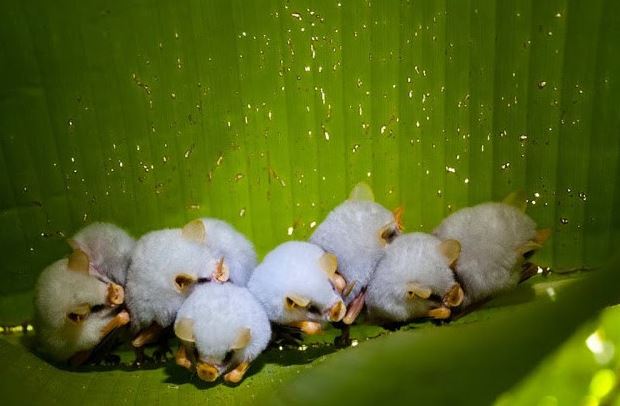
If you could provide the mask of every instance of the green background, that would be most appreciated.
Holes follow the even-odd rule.
[[[328,211],[346,197],[353,184],[363,180],[372,186],[378,201],[391,208],[403,205],[407,231],[430,230],[446,215],[459,208],[491,199],[498,200],[517,188],[527,191],[529,214],[543,227],[552,227],[553,235],[537,261],[559,271],[600,267],[619,246],[620,200],[618,153],[620,120],[620,3],[614,0],[478,1],[133,1],[0,1],[0,191],[0,323],[11,324],[29,318],[32,286],[43,267],[67,253],[65,238],[89,222],[103,220],[118,223],[137,236],[151,229],[178,226],[198,216],[217,216],[232,223],[252,239],[261,255],[283,240],[307,238]],[[565,321],[574,326],[584,320]]]

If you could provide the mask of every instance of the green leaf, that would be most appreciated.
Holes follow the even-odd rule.
[[[617,241],[620,218],[614,210],[618,205],[618,112],[613,107],[620,96],[619,2],[602,0],[587,3],[569,0],[495,2],[490,0],[341,2],[190,0],[176,4],[163,1],[59,1],[4,1],[0,6],[0,38],[3,44],[0,66],[0,189],[0,242],[6,255],[0,265],[0,292],[7,294],[31,290],[41,269],[68,252],[64,239],[90,221],[114,221],[138,235],[154,228],[177,226],[199,216],[217,216],[232,223],[250,236],[262,255],[283,240],[308,237],[315,225],[361,181],[369,182],[379,202],[391,208],[405,206],[404,222],[409,231],[430,230],[446,215],[459,208],[490,199],[499,200],[514,190],[524,190],[530,202],[528,211],[541,226],[554,228],[553,238],[540,254],[544,264],[563,270],[602,265]]]
[[[163,367],[139,370],[127,366],[133,359],[133,353],[126,349],[120,351],[123,364],[117,367],[89,367],[79,370],[71,370],[48,363],[33,353],[34,348],[31,336],[9,335],[0,338],[0,356],[3,366],[0,390],[9,404],[18,403],[26,392],[33,404],[49,401],[65,404],[82,404],[86,398],[90,404],[103,404],[113,401],[128,403],[152,401],[187,405],[215,401],[226,404],[273,403],[306,403],[367,402],[389,399],[395,403],[413,398],[421,402],[487,404],[511,387],[536,366],[540,359],[612,298],[617,299],[615,287],[620,275],[613,266],[609,271],[592,273],[586,277],[564,277],[538,278],[457,321],[443,326],[426,323],[411,324],[396,332],[389,332],[379,327],[362,325],[353,327],[352,334],[356,346],[339,350],[330,345],[337,333],[333,328],[320,336],[307,337],[306,342],[298,348],[270,348],[253,364],[245,380],[239,386],[229,386],[222,383],[207,384],[170,361]]]
[[[568,340],[522,381],[499,399],[497,406],[514,404],[523,405],[544,403],[549,404],[583,404],[589,402],[599,402],[599,404],[617,404],[620,385],[616,375],[620,359],[616,350],[620,344],[620,307],[616,305],[605,310],[598,319],[584,325]],[[610,387],[608,379],[613,376]],[[601,383],[601,377],[608,377]]]
[[[346,403],[373,404],[387,401],[396,404],[410,403],[431,404],[489,404],[520,380],[546,355],[572,334],[579,325],[595,315],[601,307],[618,300],[617,284],[620,280],[617,264],[561,290],[547,284],[534,285],[548,298],[511,306],[503,312],[497,312],[487,319],[474,322],[462,322],[441,327],[401,332],[378,338],[353,349],[340,352],[298,379],[282,386],[276,396],[281,404],[339,404]]]
[[[190,219],[208,215],[225,219],[250,236],[261,255],[288,238],[305,239],[330,210],[360,181],[368,182],[380,204],[405,207],[404,221],[408,231],[431,230],[444,216],[460,208],[488,200],[500,200],[513,190],[525,190],[529,213],[541,227],[551,227],[554,235],[539,255],[541,263],[562,271],[602,266],[620,243],[619,111],[620,89],[620,2],[612,0],[412,1],[209,0],[17,1],[0,1],[0,199],[0,323],[17,324],[30,318],[32,288],[42,268],[68,253],[65,238],[94,220],[114,221],[138,236],[152,229],[180,226]],[[303,400],[300,396],[342,396],[327,379],[338,373],[339,388],[356,400],[376,399],[363,388],[379,382],[381,400],[401,399],[393,392],[404,384],[395,371],[411,371],[407,386],[418,385],[407,401],[426,399],[442,380],[484,404],[517,380],[599,306],[598,295],[591,300],[505,307],[506,311],[473,313],[459,323],[442,328],[423,327],[395,333],[338,353],[321,355],[324,347],[312,351],[318,358],[300,361],[290,352],[266,354],[263,369],[237,388],[221,386],[198,391],[178,370],[170,387],[166,370],[72,372],[58,369],[33,356],[20,341],[0,338],[0,356],[5,366],[0,384],[10,400],[111,402],[115,399],[197,404],[205,399],[234,403],[272,394],[290,377],[311,368],[312,373],[279,392],[280,399]],[[359,338],[382,333],[382,329],[354,329]],[[434,371],[432,387],[424,371]],[[545,329],[545,339],[532,335]]]

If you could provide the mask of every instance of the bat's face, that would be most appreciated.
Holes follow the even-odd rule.
[[[194,328],[194,319],[184,318],[175,323],[175,333],[181,340],[184,349],[185,355],[191,366],[202,380],[209,382],[215,381],[219,376],[228,372],[243,364],[248,364],[254,359],[245,355],[245,349],[252,344],[252,332],[250,328],[222,324],[217,331],[205,332],[196,332]]]
[[[339,292],[343,283],[342,278],[336,273],[338,265],[336,257],[326,252],[314,244],[293,241],[281,245],[271,252],[254,272],[248,287],[264,306],[270,319],[276,323],[305,328],[298,323],[311,322],[308,333],[320,330],[320,323],[331,321],[340,321],[344,316],[346,309]]]
[[[538,229],[535,233],[533,238],[520,245],[516,250],[516,259],[515,268],[525,271],[534,264],[529,262],[531,258],[543,245],[550,236],[551,232],[550,229]]]
[[[463,300],[464,294],[451,267],[457,260],[461,246],[454,240],[441,241],[431,236],[419,233],[400,236],[388,249],[385,257],[379,265],[367,292],[366,301],[372,315],[394,321],[404,321],[421,317],[446,318],[450,316],[450,309],[459,306]]]
[[[290,293],[285,296],[283,303],[285,312],[291,322],[312,321],[319,322],[332,321],[334,322],[342,320],[346,311],[346,307],[343,302],[339,297],[335,296],[329,302],[323,301],[310,294],[304,295],[294,293]]]
[[[355,233],[358,238],[365,237],[364,243],[364,247],[373,248],[382,248],[389,244],[401,233],[402,229],[401,218],[403,210],[399,208],[391,212],[379,204],[371,201],[361,201],[349,200],[340,205],[334,212],[334,222],[349,225],[342,227],[347,234]]]
[[[192,288],[196,283],[210,281],[213,277],[228,280],[228,267],[223,256],[208,246],[206,231],[203,224],[199,219],[187,224],[183,229],[163,230],[151,233],[142,241],[138,243],[130,272],[130,281],[132,285],[137,285],[150,290],[149,295],[157,288],[166,290],[163,294],[174,292],[186,296],[191,292]],[[162,283],[154,283],[156,279]]]
[[[335,256],[325,252],[316,262],[314,271],[308,273],[304,279],[295,280],[288,284],[282,299],[282,312],[287,324],[299,328],[306,334],[316,334],[322,330],[322,323],[342,321],[346,313],[346,307],[340,295],[340,286],[338,282],[342,279],[336,272],[337,268],[337,260]]]
[[[396,215],[375,202],[364,200],[347,200],[333,210],[317,228],[309,240],[337,256],[341,266],[339,271],[348,283],[360,283],[366,284],[377,263],[384,254],[384,250],[401,232],[402,227],[400,222],[401,210],[397,210]],[[354,287],[353,297],[359,294],[359,290],[365,286]]]
[[[174,271],[169,282],[172,289],[183,296],[187,296],[197,283],[204,283],[216,280],[216,281],[223,282],[227,281],[229,277],[229,269],[224,258],[217,255],[212,255],[208,252],[204,251],[198,253],[197,257],[183,259],[171,267]]]
[[[59,261],[46,270],[38,283],[36,303],[37,309],[37,319],[41,327],[40,337],[42,342],[48,344],[50,354],[58,359],[66,359],[77,352],[91,349],[96,345],[109,333],[129,321],[127,313],[118,310],[124,299],[124,289],[114,283],[101,280],[89,273],[89,259],[83,251],[75,250],[68,260]]]
[[[346,309],[339,293],[341,278],[337,273],[337,258],[329,253],[323,253],[320,257],[316,258],[311,265],[311,272],[306,273],[304,280],[295,280],[286,291],[283,301],[285,311],[298,321],[306,320],[321,321],[340,321],[344,315]]]
[[[177,260],[169,267],[176,270],[173,276],[173,287],[179,292],[184,294],[188,292],[190,287],[197,282],[207,282],[213,279],[223,283],[229,279],[229,269],[225,259],[206,245],[208,237],[206,228],[204,222],[200,220],[194,220],[186,225],[180,232],[178,247],[184,253],[176,253],[169,256]]]
[[[201,218],[208,235],[208,239],[213,247],[221,252],[228,262],[230,269],[230,278],[233,283],[241,286],[245,286],[252,272],[256,268],[257,262],[256,254],[253,244],[241,233],[231,225],[221,220],[210,218]]]
[[[451,308],[459,306],[463,301],[464,297],[464,293],[461,287],[456,281],[451,284],[449,288],[431,288],[415,281],[410,281],[400,285],[398,299],[406,309],[407,319],[412,319],[424,317],[428,317],[440,319],[448,318],[451,314]]]
[[[127,306],[132,316],[132,329],[137,330],[148,327],[153,321],[163,327],[171,326],[178,310],[197,285],[214,279],[224,280],[228,279],[228,267],[225,259],[208,244],[208,237],[203,222],[198,219],[189,223],[181,229],[167,229],[155,231],[142,236],[132,254],[131,265],[127,274]]]
[[[183,347],[177,355],[177,363],[196,372],[201,379],[210,382],[215,381],[221,374],[229,382],[239,382],[249,365],[264,349],[270,340],[271,334],[269,322],[262,307],[245,288],[237,287],[228,283],[211,282],[198,288],[188,299],[179,311],[174,327],[175,335],[181,340]]]
[[[388,215],[383,208],[382,208],[378,223],[376,226],[380,228],[377,234],[379,239],[379,243],[381,246],[385,246],[391,243],[395,238],[401,234],[404,228],[402,224],[402,216],[403,210],[400,206]]]

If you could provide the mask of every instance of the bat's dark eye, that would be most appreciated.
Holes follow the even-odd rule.
[[[534,255],[535,251],[536,250],[532,250],[530,251],[529,251],[523,254],[523,256],[525,259],[529,259]]]
[[[105,309],[105,305],[101,304],[99,304],[91,307],[91,313],[96,313],[101,311]]]
[[[321,313],[320,309],[316,306],[312,304],[306,309],[310,312],[310,313],[318,315]]]
[[[82,315],[77,313],[71,312],[72,313],[68,313],[67,316],[70,320],[76,323],[78,323],[82,321],[86,318],[86,315]]]
[[[440,295],[433,293],[427,298],[432,301],[439,302],[439,304],[442,300],[442,297]]]
[[[231,361],[234,354],[234,352],[233,350],[229,350],[225,355],[224,360],[223,358],[223,363],[226,364],[230,362]]]
[[[388,243],[391,243],[392,241],[398,234],[397,230],[392,228],[387,228],[389,229],[384,230],[381,235],[381,238]]]

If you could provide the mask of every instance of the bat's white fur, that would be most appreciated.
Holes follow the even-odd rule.
[[[518,258],[517,249],[528,241],[534,239],[536,232],[536,223],[524,213],[512,206],[501,203],[484,203],[473,207],[461,209],[447,218],[435,229],[434,234],[441,239],[457,239],[461,245],[461,253],[456,265],[456,271],[465,293],[464,305],[475,302],[516,286],[520,278],[519,269],[515,267]]]
[[[223,254],[230,271],[230,280],[234,283],[240,286],[245,286],[257,264],[257,259],[253,244],[242,234],[229,224],[221,220],[212,218],[203,218],[202,220],[205,226],[207,243]]]
[[[210,282],[196,286],[194,290],[179,309],[176,320],[189,319],[193,321],[193,335],[200,360],[213,365],[217,365],[221,373],[234,366],[244,361],[251,362],[265,349],[271,339],[271,330],[269,321],[265,312],[261,305],[246,288],[237,286],[231,283],[224,283]],[[233,356],[228,363],[224,364],[225,356],[241,332],[246,328],[250,329],[251,338],[247,346],[241,349],[235,350]]]
[[[333,287],[327,275],[321,267],[320,259],[326,252],[315,244],[298,241],[290,241],[280,245],[270,252],[255,270],[248,284],[248,288],[264,307],[270,320],[282,324],[310,320],[320,322],[326,321],[326,312],[342,299]],[[321,313],[315,314],[302,308],[287,309],[285,305],[286,297],[291,294],[306,297]]]
[[[385,255],[380,262],[368,287],[365,301],[370,318],[385,321],[407,321],[412,319],[426,316],[430,309],[437,307],[437,303],[430,299],[422,299],[418,297],[411,299],[407,297],[407,283],[414,283],[431,289],[432,293],[441,298],[455,283],[454,274],[450,268],[446,257],[439,251],[440,239],[429,234],[421,233],[409,233],[397,237],[386,249]]]
[[[175,277],[179,274],[186,274],[197,279],[211,277],[222,255],[209,247],[206,243],[199,243],[188,239],[182,236],[181,229],[166,229],[148,233],[139,239],[134,250],[128,272],[125,293],[126,302],[131,318],[132,328],[136,331],[149,326],[153,321],[163,327],[167,327],[173,323],[178,310],[192,289],[180,293],[175,284]]]
[[[90,260],[92,268],[102,276],[116,283],[124,286],[128,267],[132,251],[135,245],[135,240],[127,232],[113,224],[107,223],[94,223],[85,227],[75,234],[71,239],[76,245],[72,248],[79,248],[87,254]]]
[[[367,286],[378,263],[384,254],[384,248],[380,236],[382,228],[386,226],[397,229],[396,222],[393,213],[375,202],[364,200],[347,200],[331,211],[326,218],[317,228],[310,239],[311,242],[320,246],[328,252],[333,253],[338,258],[338,271],[344,278],[348,284],[354,283],[353,291],[344,299],[347,305]]]
[[[41,350],[52,358],[58,361],[65,361],[77,352],[92,349],[103,339],[101,329],[114,317],[113,310],[107,306],[104,310],[91,314],[79,324],[72,321],[68,318],[68,314],[77,306],[87,304],[91,307],[97,305],[106,305],[107,287],[106,283],[88,274],[75,271],[68,269],[68,259],[62,259],[47,267],[40,275],[35,288],[35,329]]]

